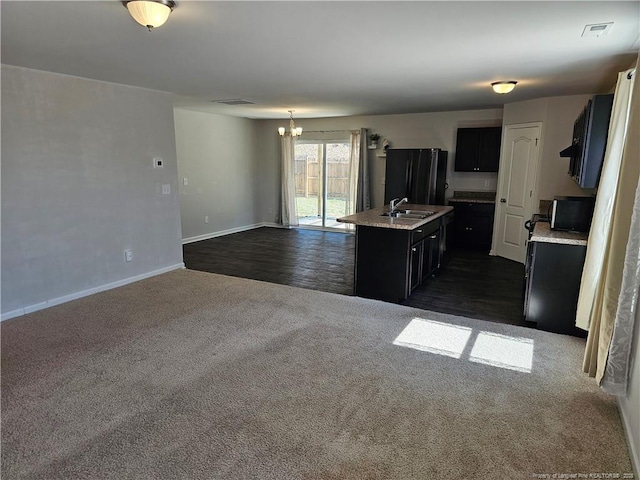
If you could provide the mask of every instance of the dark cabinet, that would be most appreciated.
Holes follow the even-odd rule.
[[[357,226],[356,237],[355,286],[354,293],[358,296],[396,302],[406,299],[414,289],[441,267],[445,244],[444,226],[453,218],[453,212],[412,230],[408,230],[361,226]]]
[[[586,255],[586,245],[560,244],[534,241],[529,243],[527,253],[524,316],[527,321],[536,323],[537,328],[547,331],[575,335],[584,336],[584,332],[574,325],[583,266]]]
[[[560,157],[570,157],[569,174],[578,184],[582,188],[595,188],[598,183],[603,162],[613,101],[613,94],[605,94],[592,96],[574,124],[572,145],[560,152]]]
[[[455,171],[466,172],[498,172],[501,142],[501,127],[485,127],[483,128],[458,128],[457,135],[455,161]]]
[[[449,242],[453,245],[461,247],[489,250],[491,246],[494,220],[495,204],[489,203],[454,202],[450,201],[450,205],[454,207],[455,219],[450,228],[451,236]]]

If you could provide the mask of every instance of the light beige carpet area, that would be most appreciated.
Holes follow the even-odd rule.
[[[602,393],[580,370],[585,340],[513,326],[451,316],[379,302],[182,269],[2,323],[2,479],[523,479],[545,474],[600,473],[629,473],[631,466],[615,399]]]

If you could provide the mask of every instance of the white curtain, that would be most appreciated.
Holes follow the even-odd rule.
[[[598,188],[594,213],[588,241],[585,265],[583,270],[576,317],[576,326],[584,330],[589,330],[594,303],[598,286],[601,280],[612,229],[612,216],[615,198],[618,187],[618,183],[625,139],[627,135],[628,119],[630,109],[632,81],[627,78],[628,72],[620,72],[615,92],[604,161]]]
[[[637,135],[626,133],[631,124],[632,99],[637,94],[634,90],[634,77],[631,70],[619,75],[615,93],[608,138],[607,148],[596,198],[596,208],[587,248],[587,261],[584,268],[578,307],[586,318],[578,318],[581,327],[588,325],[589,331],[583,365],[583,369],[602,386],[607,365],[619,371],[620,353],[624,345],[624,339],[620,337],[620,344],[612,342],[614,326],[624,320],[618,317],[620,310],[620,298],[623,291],[623,278],[627,251],[631,240],[638,233],[632,231],[632,215],[640,169],[639,154],[637,148]],[[630,307],[624,307],[634,310],[632,295]]]
[[[360,171],[360,135],[361,135],[359,131],[354,131],[350,133],[350,141],[349,145],[350,149],[349,160],[349,169],[348,188],[346,198],[346,214],[349,215],[356,213],[357,202],[358,198],[358,185],[361,172]]]
[[[634,99],[629,122],[629,132],[633,132],[628,137],[623,155],[631,161],[631,168],[624,168],[622,174],[626,177],[626,182],[628,193],[632,193],[634,183],[636,184],[627,243],[624,255],[624,264],[614,325],[601,387],[608,393],[620,396],[626,395],[628,387],[632,342],[634,335],[634,328],[640,328],[635,322],[637,311],[640,282],[640,134],[640,90],[640,82],[635,81],[632,97]]]
[[[357,180],[357,186],[356,207],[355,212],[359,212],[371,209],[369,169],[368,167],[367,130],[361,128],[358,139],[354,139],[354,135],[352,135],[352,143],[359,140],[359,148],[357,161],[359,162],[359,174]]]
[[[295,162],[294,141],[290,134],[286,134],[281,137],[282,190],[281,201],[282,199],[281,212],[281,216],[282,224],[286,227],[294,227],[298,226],[298,219],[296,209],[295,186]]]

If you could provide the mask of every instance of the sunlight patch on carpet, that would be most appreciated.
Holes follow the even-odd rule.
[[[469,358],[470,361],[507,369],[530,373],[532,369],[534,343],[533,339],[507,336],[489,332],[480,332],[475,342]]]
[[[451,357],[456,359],[460,358],[470,337],[472,332],[471,328],[458,326],[419,318],[414,318],[396,338],[392,344],[428,352]]]
[[[393,341],[394,345],[410,348],[457,359],[461,359],[470,340],[473,336],[473,345],[470,349],[470,353],[463,358],[472,362],[527,373],[532,371],[534,345],[534,340],[529,338],[515,337],[480,330],[476,337],[472,328],[424,319],[416,317],[412,319],[400,334]]]

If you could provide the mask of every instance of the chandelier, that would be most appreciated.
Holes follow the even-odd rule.
[[[302,127],[296,127],[294,121],[293,114],[294,110],[287,110],[290,114],[290,121],[289,123],[290,133],[292,137],[300,136],[302,133]],[[278,127],[278,133],[282,136],[286,135],[285,134],[285,127]]]

